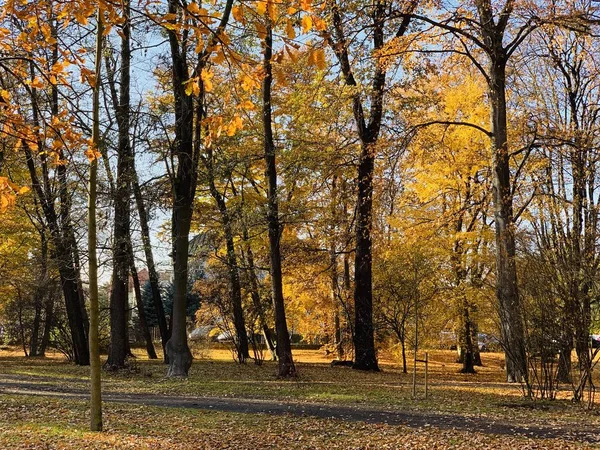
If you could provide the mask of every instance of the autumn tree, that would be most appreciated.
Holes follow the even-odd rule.
[[[384,53],[387,45],[394,40],[400,39],[408,30],[411,18],[419,3],[417,0],[411,0],[397,3],[378,1],[360,10],[344,9],[334,1],[326,3],[332,26],[327,35],[327,39],[339,62],[342,79],[348,88],[358,135],[361,145],[357,176],[358,186],[356,205],[356,245],[354,275],[354,301],[355,305],[354,342],[355,355],[354,368],[362,370],[379,370],[374,340],[372,285],[372,245],[373,175],[379,135],[382,125],[384,109],[384,98],[388,68],[384,61]],[[370,54],[373,61],[371,70],[365,75],[357,68],[358,60],[353,60],[352,55],[361,55],[365,53]],[[371,83],[370,89],[364,93],[360,86]],[[367,36],[363,37],[365,31]]]

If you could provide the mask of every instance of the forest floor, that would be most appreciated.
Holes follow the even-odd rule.
[[[403,374],[396,364],[383,360],[381,373],[361,373],[345,367],[330,367],[328,357],[317,351],[298,350],[295,354],[300,377],[293,381],[276,379],[274,363],[266,362],[261,366],[235,364],[226,350],[199,351],[187,381],[164,378],[165,366],[157,361],[149,361],[140,355],[125,373],[103,372],[105,433],[88,433],[87,377],[89,369],[73,366],[56,355],[44,359],[22,358],[12,348],[0,352],[0,448],[199,448],[253,449],[258,448],[424,448],[548,448],[555,449],[600,447],[600,415],[570,402],[568,390],[560,391],[558,400],[525,400],[519,386],[503,382],[502,355],[490,353],[483,354],[483,365],[474,376],[459,374],[451,351],[431,351],[429,398],[423,399],[423,376],[419,377],[419,396],[414,400],[411,395],[412,374]]]

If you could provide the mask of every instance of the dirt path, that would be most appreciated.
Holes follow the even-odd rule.
[[[492,421],[484,417],[451,415],[384,409],[377,409],[360,405],[352,406],[318,403],[310,403],[253,399],[210,397],[171,396],[148,394],[134,394],[119,392],[103,392],[103,400],[109,402],[126,403],[175,408],[186,408],[247,414],[269,414],[274,415],[287,414],[348,421],[359,421],[370,423],[408,426],[413,428],[430,427],[445,429],[453,429],[503,435],[520,435],[531,438],[546,439],[559,438],[572,441],[588,443],[600,443],[600,430],[582,426],[577,428],[530,426]],[[45,396],[78,399],[88,399],[88,392],[80,389],[66,389],[54,384],[44,384],[26,381],[21,382],[14,379],[0,378],[0,394]]]

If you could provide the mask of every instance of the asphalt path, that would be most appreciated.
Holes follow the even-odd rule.
[[[172,408],[183,408],[244,414],[287,415],[379,424],[400,425],[415,428],[431,427],[442,429],[451,429],[500,435],[516,435],[538,439],[560,439],[585,443],[600,443],[600,430],[594,429],[584,424],[576,427],[530,425],[501,422],[481,416],[456,415],[407,411],[396,409],[381,409],[360,405],[354,406],[319,403],[224,397],[200,397],[104,391],[102,395],[105,402],[143,405]],[[0,394],[52,397],[87,400],[90,393],[82,389],[65,388],[57,382],[38,383],[30,381],[20,381],[15,378],[1,376],[0,381]]]

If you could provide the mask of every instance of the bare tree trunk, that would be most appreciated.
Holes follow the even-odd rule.
[[[185,43],[180,48],[180,39],[175,31],[168,29],[172,66],[172,82],[175,104],[175,139],[173,152],[177,159],[177,168],[173,184],[172,236],[174,279],[173,283],[174,291],[171,319],[172,325],[170,338],[166,345],[169,367],[166,376],[173,377],[187,377],[192,361],[192,355],[188,345],[186,323],[186,311],[188,280],[189,237],[193,210],[192,206],[195,194],[198,162],[195,158],[193,141],[194,133],[194,118],[193,97],[186,93],[184,84],[190,79],[189,75]],[[168,9],[170,14],[177,15],[179,3],[174,0],[169,0]]]
[[[47,348],[50,341],[50,336],[53,323],[54,315],[54,297],[55,293],[54,289],[50,289],[46,294],[44,325],[43,334],[38,353],[39,356],[44,356]]]
[[[264,310],[259,291],[253,252],[249,242],[247,227],[245,221],[243,224],[243,239],[246,245],[246,263],[248,275],[250,283],[250,293],[254,308],[258,316],[265,341],[270,352],[272,361],[276,361],[277,357],[276,348],[274,343],[272,334],[268,326]]]
[[[119,91],[119,99],[113,98],[113,102],[118,101],[114,106],[115,108],[118,130],[117,163],[117,175],[113,199],[114,203],[113,258],[113,266],[112,285],[110,299],[110,316],[111,334],[109,356],[106,364],[113,370],[125,367],[126,359],[130,352],[128,338],[128,312],[129,306],[128,297],[130,258],[130,207],[131,185],[130,181],[132,158],[131,146],[129,137],[130,119],[130,64],[131,60],[130,39],[131,32],[130,15],[130,3],[126,1],[123,8],[125,20],[121,28],[121,61]]]
[[[48,288],[47,284],[48,278],[47,260],[48,248],[47,239],[45,233],[45,227],[43,227],[39,230],[41,251],[40,258],[40,273],[38,279],[38,283],[35,289],[34,297],[35,311],[30,348],[29,356],[40,356],[39,339],[42,310],[44,299],[48,294],[47,290]]]
[[[102,414],[101,385],[101,374],[99,340],[98,275],[97,270],[98,266],[96,248],[97,233],[96,216],[97,186],[97,158],[94,157],[90,162],[88,194],[88,247],[90,318],[89,339],[89,350],[91,366],[90,371],[90,425],[91,431],[102,431],[103,427]],[[100,120],[99,115],[100,103],[99,99],[103,43],[103,12],[98,7],[97,18],[95,68],[96,83],[93,88],[93,129],[92,140],[93,150],[97,151],[100,145]]]
[[[166,344],[170,337],[170,332],[161,296],[159,278],[154,261],[148,221],[148,217],[137,174],[134,163],[132,160],[131,171],[132,169],[132,186],[139,218],[143,245],[149,277],[153,303],[156,313],[158,325],[161,337],[161,341],[163,350],[164,362],[168,364],[168,356],[166,350]]]
[[[224,198],[217,188],[215,182],[213,153],[211,147],[207,151],[207,156],[204,160],[207,170],[210,193],[218,207],[221,217],[221,221],[225,235],[227,252],[227,261],[229,274],[234,324],[236,335],[236,341],[237,359],[240,363],[244,363],[249,357],[249,346],[242,305],[242,293],[237,256],[235,252],[234,239],[231,216]]]
[[[158,358],[154,347],[151,334],[147,322],[144,307],[142,300],[141,289],[137,271],[135,264],[133,252],[131,250],[130,255],[130,273],[133,283],[137,309],[140,325],[144,338],[149,359],[156,359]]]

